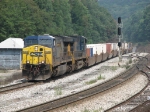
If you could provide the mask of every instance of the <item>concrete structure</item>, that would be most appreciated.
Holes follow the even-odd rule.
[[[0,43],[0,69],[20,69],[21,61],[22,47],[23,49],[24,45],[23,39],[19,38],[9,38]]]

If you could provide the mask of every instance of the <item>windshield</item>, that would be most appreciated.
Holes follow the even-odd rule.
[[[39,44],[44,46],[51,47],[52,47],[53,43],[54,42],[50,39],[40,39],[39,42]]]
[[[38,39],[40,40],[36,39],[25,39],[24,42],[24,46],[27,47],[33,45],[40,45],[48,47],[53,47],[53,40],[51,39]]]
[[[37,45],[38,44],[38,40],[36,39],[27,39],[25,40],[24,41],[24,46],[26,47],[32,45]]]

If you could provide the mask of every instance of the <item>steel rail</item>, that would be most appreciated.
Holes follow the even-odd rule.
[[[35,85],[35,83],[31,82],[23,82],[25,83],[20,83],[12,85],[7,86],[5,87],[1,87],[0,90],[0,94],[8,92],[19,89],[29,86]]]

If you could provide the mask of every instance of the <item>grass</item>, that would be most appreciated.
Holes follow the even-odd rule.
[[[129,64],[131,64],[132,63],[132,59],[130,57]]]
[[[97,82],[97,80],[105,79],[106,78],[100,75],[96,78],[98,79],[89,80],[91,81],[86,82],[87,85],[92,84]]]
[[[94,112],[101,112],[102,111],[102,107],[97,110],[92,111]]]
[[[135,64],[137,60],[135,59],[133,61]]]
[[[130,68],[130,65],[126,65],[126,69]]]
[[[89,112],[91,111],[85,108],[83,112]]]
[[[62,95],[62,88],[61,87],[57,87],[53,89],[55,90],[55,95]]]
[[[105,77],[100,75],[100,76],[97,77],[98,80],[105,79]]]
[[[96,79],[92,79],[94,80],[91,80],[85,83],[87,84],[90,85],[88,84],[92,84],[98,81]]]
[[[117,66],[111,66],[111,70],[115,71],[116,69],[117,71]]]
[[[127,62],[125,66],[126,69],[130,68],[129,62]]]

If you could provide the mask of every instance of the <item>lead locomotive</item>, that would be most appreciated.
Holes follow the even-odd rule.
[[[28,79],[29,80],[45,80],[53,76],[56,76],[65,74],[67,72],[71,72],[75,70],[77,70],[85,66],[87,66],[86,49],[86,38],[82,36],[52,36],[48,34],[45,35],[31,36],[26,37],[24,40],[24,47],[22,53],[22,75]]]

